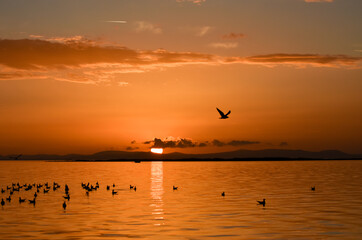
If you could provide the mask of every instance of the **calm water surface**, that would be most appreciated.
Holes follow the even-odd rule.
[[[116,163],[20,161],[18,162],[0,161],[0,187],[5,188],[13,182],[28,183],[42,183],[55,181],[61,185],[60,189],[45,194],[40,192],[35,206],[17,201],[20,196],[31,200],[35,190],[14,192],[11,203],[6,202],[5,206],[0,209],[0,239],[125,239],[129,238],[148,239],[362,239],[362,161],[324,161],[286,162],[282,161],[264,162],[152,162],[139,163],[123,162]],[[81,186],[82,182],[94,184],[98,181],[101,187],[87,196]],[[69,184],[71,197],[66,210],[62,208],[65,184]],[[114,183],[119,195],[112,196],[111,191],[106,191],[106,186]],[[261,200],[266,199],[265,207],[256,204],[256,200]],[[137,185],[137,191],[129,190],[129,184]],[[6,191],[0,198],[8,197],[10,191]],[[180,187],[177,191],[173,191],[172,185]],[[316,192],[311,191],[310,187],[316,185]],[[220,196],[224,190],[226,197]]]

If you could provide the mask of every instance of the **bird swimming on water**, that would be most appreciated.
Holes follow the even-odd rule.
[[[3,198],[2,197],[1,204],[3,207],[5,204],[5,202]]]
[[[223,193],[220,195],[224,197],[225,196],[225,192],[221,192]]]
[[[311,187],[311,190],[314,191],[315,191],[315,186]]]
[[[261,205],[265,206],[265,199],[262,200],[264,201],[257,201],[259,205]]]
[[[225,119],[230,118],[227,116],[231,113],[230,109],[227,114],[224,114],[220,109],[216,108],[220,115],[220,119]]]

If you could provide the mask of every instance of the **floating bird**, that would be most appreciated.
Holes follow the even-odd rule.
[[[67,206],[66,202],[64,201],[62,206],[63,206],[64,211],[65,210]]]
[[[37,197],[37,193],[35,191],[34,196],[35,199]]]
[[[115,195],[119,193],[113,189],[112,191],[112,195]]]
[[[48,190],[44,189],[43,190],[44,194],[49,192],[49,188]]]
[[[6,192],[5,191],[2,187],[1,192],[2,193]]]
[[[21,199],[21,197],[19,197],[19,203],[25,202],[27,200],[25,199]]]
[[[69,201],[70,199],[70,195],[68,194],[67,196],[63,196],[63,198]]]
[[[110,186],[108,184],[106,188],[108,190],[110,190]]]
[[[266,202],[265,204],[265,199],[262,200],[264,201],[257,201],[259,205],[261,205],[265,206]]]
[[[115,184],[113,184],[113,187],[115,187]]]
[[[130,184],[130,189],[133,189],[135,187],[131,185]]]
[[[9,197],[5,199],[9,202],[11,202],[11,196],[10,195]]]
[[[216,108],[220,115],[221,115],[220,119],[225,119],[230,118],[227,116],[231,113],[230,109],[227,114],[224,114],[220,109]]]
[[[29,204],[34,204],[34,206],[36,202],[36,198],[32,199],[34,200],[28,200],[29,202]]]
[[[311,190],[314,191],[315,191],[315,186],[311,187]]]
[[[5,204],[5,202],[3,198],[2,197],[1,204],[3,207]]]
[[[178,187],[173,186],[173,190],[178,190]]]
[[[225,192],[221,192],[223,193],[220,195],[224,197],[225,196]]]
[[[134,187],[134,191],[138,190],[137,189],[135,185]]]

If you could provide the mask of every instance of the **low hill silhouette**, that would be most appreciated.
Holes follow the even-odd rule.
[[[139,151],[135,152],[123,151],[104,151],[88,155],[75,154],[59,155],[48,154],[28,155],[24,155],[17,160],[82,160],[86,161],[107,160],[251,160],[255,159],[276,160],[280,159],[283,160],[296,160],[323,159],[327,160],[340,159],[362,159],[362,155],[358,154],[350,154],[335,150],[327,150],[315,152],[311,151],[299,150],[269,149],[259,150],[250,150],[240,149],[240,150],[225,152],[201,154],[188,154],[176,152],[160,155],[149,152],[145,152]],[[0,156],[0,160],[11,160],[11,155],[6,156]]]

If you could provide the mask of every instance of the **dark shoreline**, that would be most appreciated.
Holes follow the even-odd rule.
[[[258,161],[331,161],[358,160],[362,160],[362,158],[346,159],[326,159],[304,158],[239,158],[227,159],[215,158],[205,159],[193,158],[190,158],[186,159],[120,159],[98,160],[97,159],[93,160],[80,159],[74,160],[47,160],[45,161],[67,162],[137,162],[135,163],[144,162],[151,162],[155,161],[170,162],[225,162]]]

